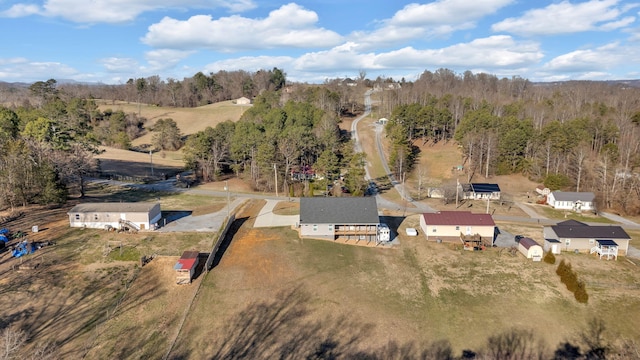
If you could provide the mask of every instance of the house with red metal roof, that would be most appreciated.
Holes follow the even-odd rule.
[[[468,211],[441,211],[434,213],[425,213],[420,216],[420,225],[423,233],[428,240],[454,242],[461,242],[466,248],[471,250],[480,248],[483,246],[492,246],[496,235],[496,225],[490,214],[479,214]]]

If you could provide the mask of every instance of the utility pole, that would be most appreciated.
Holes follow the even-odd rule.
[[[457,177],[456,182],[456,209],[458,208],[459,194],[458,196],[459,192],[459,180]]]
[[[486,214],[490,213],[489,212],[490,196],[487,196],[487,203]]]
[[[278,185],[277,170],[277,166],[275,163],[273,164],[275,179],[275,187],[276,197],[278,197]]]

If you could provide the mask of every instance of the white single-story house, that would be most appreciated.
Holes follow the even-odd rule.
[[[518,249],[527,259],[531,259],[534,261],[541,261],[544,255],[543,248],[534,240],[530,238],[526,237],[519,241]]]
[[[591,211],[595,210],[595,203],[594,205],[595,195],[593,192],[571,192],[553,191],[547,195],[547,204],[548,204],[555,209],[564,210],[569,210],[577,212],[586,211]]]
[[[118,229],[126,227],[138,230],[154,230],[157,226],[158,221],[161,219],[161,211],[159,203],[122,203],[108,202],[104,203],[86,203],[78,204],[68,211],[70,227],[97,228],[104,229],[113,228]]]
[[[467,247],[492,246],[496,235],[496,225],[490,214],[475,214],[468,211],[441,211],[434,213],[425,213],[420,216],[420,226],[427,240],[455,242],[462,242]]]
[[[600,255],[601,259],[604,256],[617,258],[618,255],[626,255],[628,250],[630,237],[622,227],[613,225],[590,225],[574,220],[564,221],[552,226],[545,226],[543,229],[543,235],[545,239],[545,248],[551,247],[552,251],[554,245],[562,251],[571,251],[582,252]]]
[[[370,241],[380,242],[380,236],[379,231],[385,229],[380,224],[375,197],[302,197],[300,201],[300,220],[299,225],[301,238],[313,238],[333,240],[340,239],[372,242]]]
[[[463,199],[480,200],[499,200],[501,196],[501,192],[500,188],[498,184],[484,183],[470,183],[466,184],[460,184],[459,190],[461,190]]]

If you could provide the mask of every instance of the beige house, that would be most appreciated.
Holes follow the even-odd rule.
[[[161,219],[161,211],[159,203],[83,203],[75,206],[68,212],[70,227],[97,228],[103,229],[116,228],[114,229],[128,228],[138,230],[154,230],[157,226],[158,221]]]
[[[462,242],[466,248],[473,249],[482,246],[492,246],[496,232],[496,226],[490,214],[475,214],[468,211],[442,211],[434,213],[424,213],[420,218],[420,226],[427,240],[455,242]]]
[[[545,226],[543,229],[543,235],[545,239],[545,248],[548,243],[552,250],[560,251],[571,251],[595,254],[608,259],[613,258],[617,259],[618,255],[626,255],[628,250],[630,237],[621,226],[603,225],[599,226],[586,224],[575,220],[564,221],[552,226]]]

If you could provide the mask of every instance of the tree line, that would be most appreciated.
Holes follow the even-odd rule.
[[[466,72],[462,75],[441,69],[434,73],[426,72],[414,83],[403,82],[401,87],[379,92],[380,116],[390,116],[386,129],[391,145],[390,159],[397,175],[411,170],[418,153],[418,145],[455,140],[463,149],[463,157],[459,163],[465,166],[468,182],[481,177],[487,179],[497,175],[521,173],[546,185],[553,190],[578,191],[591,191],[596,193],[600,208],[613,208],[629,214],[640,214],[640,175],[637,170],[640,165],[640,89],[624,85],[599,82],[572,82],[556,84],[534,84],[521,78],[501,79],[491,75]]]

